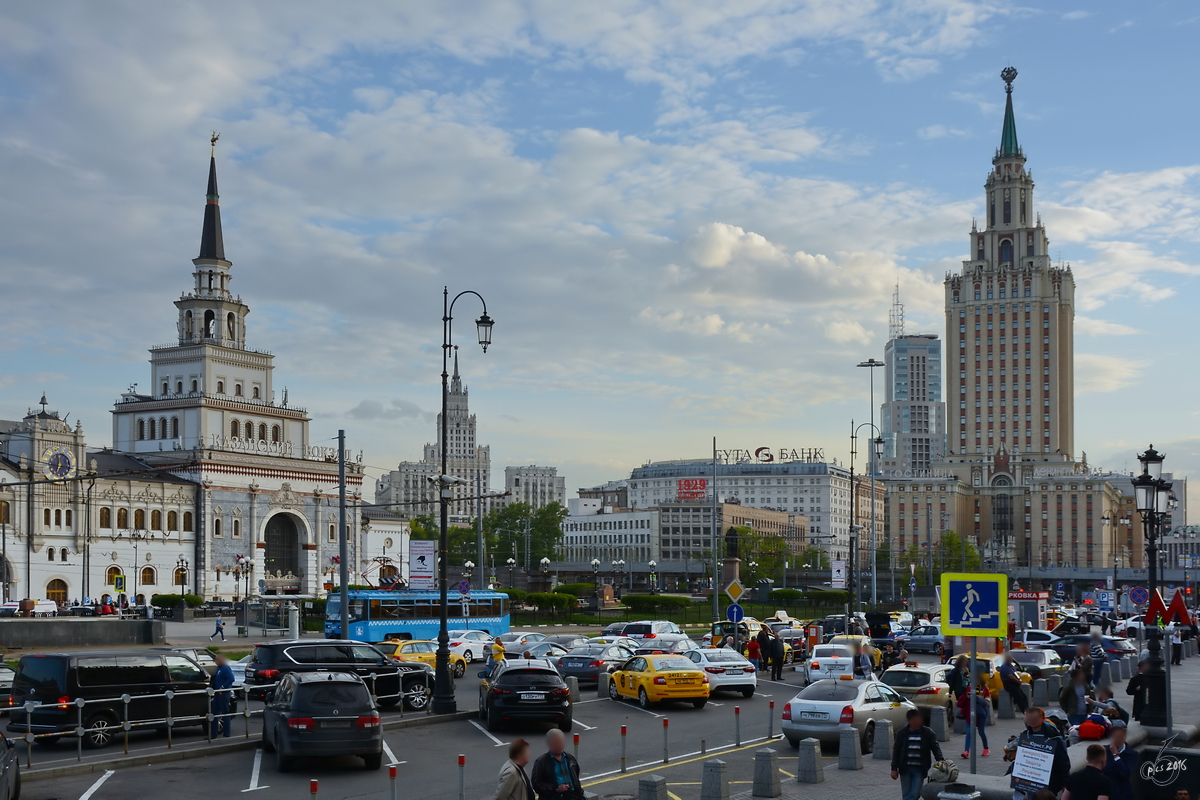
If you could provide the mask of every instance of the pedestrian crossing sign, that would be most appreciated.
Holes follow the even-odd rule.
[[[1007,637],[1007,574],[943,573],[941,577],[941,628],[944,635],[954,636]]]

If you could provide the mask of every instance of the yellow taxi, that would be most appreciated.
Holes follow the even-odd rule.
[[[981,667],[979,672],[991,695],[992,703],[995,708],[999,708],[999,695],[1003,688],[1003,682],[999,670],[1004,660],[1003,654],[978,653],[977,657]],[[1031,683],[1033,677],[1017,662],[1018,676],[1023,683]],[[988,672],[984,674],[982,667],[988,666]]]
[[[882,654],[880,650],[875,646],[869,636],[862,635],[842,634],[833,637],[828,643],[831,644],[840,644],[850,647],[856,655],[865,648],[872,658],[874,664],[877,668],[881,665]]]
[[[437,642],[420,640],[402,641],[393,640],[377,644],[377,648],[387,655],[401,661],[418,662],[423,663],[436,667]],[[457,679],[465,674],[467,663],[463,656],[449,652],[451,674]]]
[[[703,708],[708,700],[710,689],[709,679],[703,669],[683,655],[646,655],[632,658],[611,674],[609,684],[609,696],[613,700],[624,698],[636,698],[640,706],[645,709],[656,703],[671,700],[690,700],[696,708]]]

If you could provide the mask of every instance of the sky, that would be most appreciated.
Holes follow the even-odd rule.
[[[471,339],[480,307],[470,295],[456,307],[456,337],[481,443],[491,445],[495,483],[509,464],[555,465],[573,490],[622,477],[644,461],[705,456],[715,435],[724,448],[821,447],[839,461],[848,458],[850,422],[870,415],[868,375],[854,364],[883,354],[891,296],[898,281],[909,332],[944,332],[942,280],[966,258],[971,218],[982,218],[984,180],[1000,136],[1004,98],[1000,69],[1016,66],[1015,117],[1055,259],[1070,264],[1076,279],[1076,441],[1093,465],[1128,470],[1151,441],[1178,474],[1200,470],[1194,316],[1200,293],[1200,107],[1193,100],[1200,18],[1192,2],[972,2],[965,0],[490,2],[390,3],[338,7],[319,2],[87,3],[49,1],[0,7],[0,418],[19,419],[46,391],[51,407],[82,421],[93,447],[111,443],[111,404],[131,383],[149,384],[147,347],[175,338],[175,300],[187,287],[199,244],[211,130],[221,132],[217,152],[226,255],[233,263],[233,288],[249,305],[248,344],[275,353],[275,388],[309,410],[316,445],[343,429],[375,478],[431,441],[439,401],[441,289],[479,291],[497,324],[486,355]]]

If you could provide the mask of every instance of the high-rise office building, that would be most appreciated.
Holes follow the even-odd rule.
[[[885,444],[881,468],[885,476],[910,477],[927,473],[934,461],[940,460],[946,454],[946,407],[942,399],[942,356],[941,341],[936,334],[903,334],[903,313],[898,286],[893,299],[889,340],[885,348],[885,400],[881,407],[881,429]]]

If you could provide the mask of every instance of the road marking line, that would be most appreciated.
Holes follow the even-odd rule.
[[[668,791],[667,793],[669,797],[672,800],[681,800],[681,798],[677,795],[672,792]]]
[[[752,739],[744,739],[742,747],[735,747],[732,743],[709,748],[703,753],[696,751],[674,756],[669,764],[663,764],[661,760],[642,762],[634,765],[630,771],[623,773],[618,769],[600,773],[582,778],[581,782],[586,786],[590,786],[617,780],[623,777],[647,773],[705,759],[714,753],[719,751],[736,752],[748,749],[764,741],[774,741],[782,738],[782,734],[777,734],[771,737],[756,737]],[[595,780],[600,778],[604,780]]]
[[[468,722],[495,743],[495,746],[503,746],[507,744],[493,735],[477,722],[474,720],[468,720]]]
[[[395,766],[407,763],[406,761],[401,761],[397,760],[394,754],[386,742],[386,739],[382,743],[384,751],[389,760],[388,766]]]
[[[643,713],[646,713],[657,718],[660,718],[664,715],[658,714],[653,712],[636,705],[623,704],[628,708],[632,708],[633,710],[637,710]]]
[[[714,706],[721,707],[725,704],[723,703],[719,703],[709,700],[709,704]]]
[[[572,705],[577,705],[590,703],[597,702],[604,700],[609,700],[609,698],[594,698],[587,700],[577,701]]]
[[[595,726],[591,726],[584,723],[577,719],[574,719],[573,722],[587,730],[595,730],[596,728]]]
[[[795,778],[795,775],[782,769],[778,769],[780,770],[778,771],[787,777],[791,778]]]
[[[252,769],[252,773],[250,781],[250,786],[246,789],[241,790],[242,793],[250,792],[261,789],[269,788],[269,786],[259,786],[259,781],[262,758],[262,749],[256,749]],[[81,798],[81,800],[86,800],[86,798]]]
[[[105,782],[109,777],[116,772],[113,770],[106,770],[102,777],[99,778],[80,798],[80,800],[89,800],[93,795]]]

